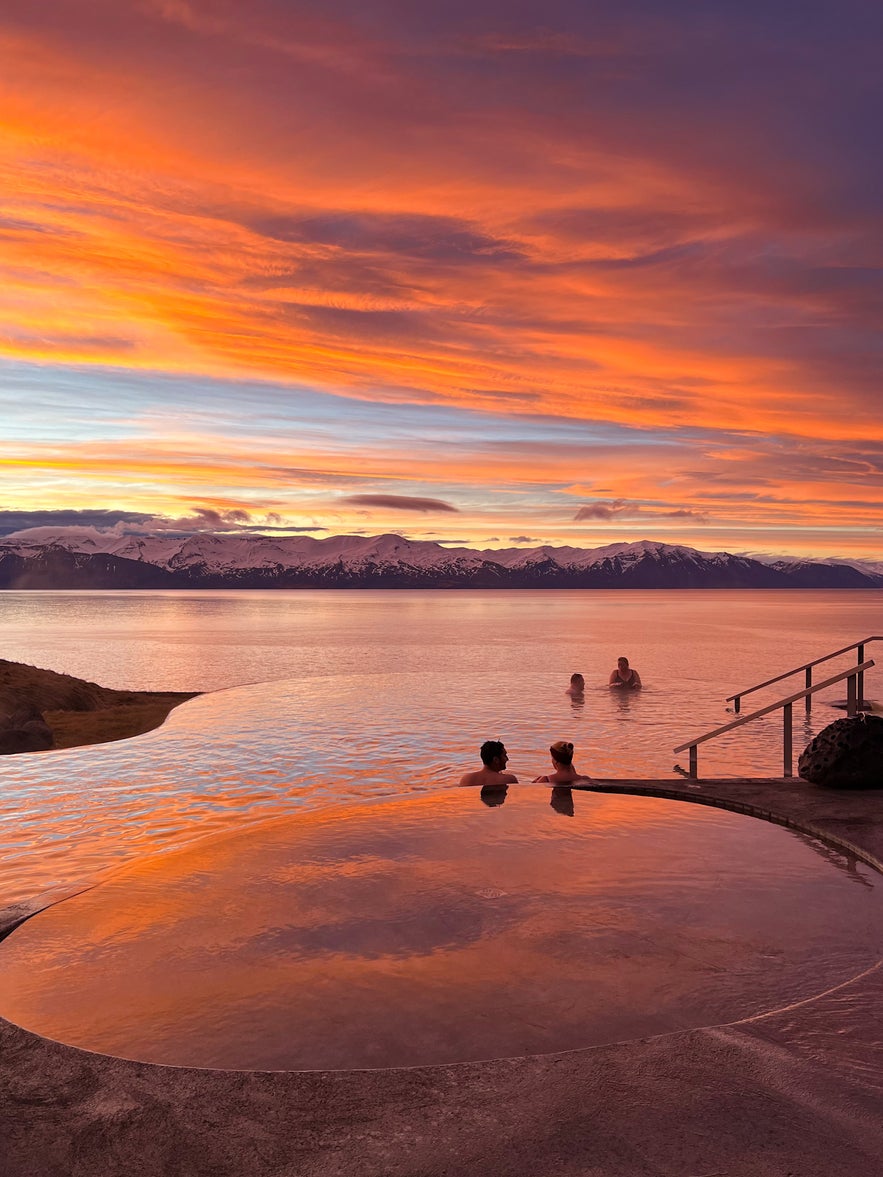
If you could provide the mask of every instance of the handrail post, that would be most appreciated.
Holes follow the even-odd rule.
[[[739,714],[741,710],[741,700],[744,696],[798,674],[802,669],[807,673],[807,690],[813,681],[809,675],[813,667],[850,652],[856,649],[858,658],[856,665],[860,666],[865,660],[865,650],[868,643],[875,641],[883,641],[883,635],[873,635],[834,651],[810,662],[803,664],[775,677],[756,684],[739,693],[727,697],[726,702],[734,702],[734,713]],[[863,700],[864,682],[864,672],[860,671],[857,692],[859,703]],[[807,713],[812,709],[809,697],[805,696]]]
[[[811,690],[812,684],[812,667],[807,667],[805,673],[805,686],[808,691]],[[807,713],[811,713],[811,694],[806,694],[805,707]]]
[[[793,774],[793,750],[792,727],[792,715],[793,705],[789,703],[783,706],[783,757],[784,767],[783,776],[790,778]]]
[[[689,776],[695,780],[698,776],[698,745],[729,732],[734,729],[781,709],[783,713],[783,772],[786,777],[793,776],[793,704],[806,697],[807,693],[817,693],[835,684],[846,681],[848,693],[847,702],[847,714],[854,718],[858,710],[857,687],[858,676],[875,665],[874,660],[868,660],[853,667],[848,667],[804,690],[797,691],[787,697],[731,720],[725,724],[676,746],[673,750],[677,754],[689,749]],[[734,700],[736,696],[730,696],[727,701]],[[883,640],[882,636],[873,640]]]

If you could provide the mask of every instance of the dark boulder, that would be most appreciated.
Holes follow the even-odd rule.
[[[798,772],[800,777],[814,784],[838,788],[866,788],[883,787],[883,717],[867,714],[861,714],[854,717],[838,719],[820,732],[807,746],[799,757]]]
[[[24,704],[10,711],[0,712],[0,755],[47,750],[55,746],[52,732],[39,709],[29,704]]]

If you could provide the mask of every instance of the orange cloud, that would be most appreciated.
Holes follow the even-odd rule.
[[[453,217],[450,185],[435,187],[454,141],[447,127],[433,153],[420,152],[410,177],[368,187],[330,166],[324,146],[288,162],[303,129],[270,119],[255,136],[225,117],[228,100],[198,75],[187,86],[187,109],[172,108],[170,90],[127,61],[125,70],[79,45],[87,62],[62,54],[46,36],[7,44],[19,66],[5,82],[8,118],[4,171],[17,174],[5,252],[15,276],[4,297],[4,351],[10,356],[228,374],[250,372],[311,382],[374,398],[448,401],[473,408],[557,414],[646,425],[668,422],[732,428],[780,429],[787,423],[808,436],[855,436],[856,420],[832,414],[834,396],[809,387],[799,357],[746,352],[738,338],[729,349],[714,338],[727,324],[709,298],[721,292],[721,254],[736,244],[745,223],[709,222],[708,208],[717,194],[714,182],[627,155],[618,160],[581,145],[569,200],[579,199],[589,225],[595,209],[599,229],[575,239],[572,216],[555,229],[562,193],[545,187],[543,231],[536,232],[536,178],[530,170],[521,182],[486,173],[479,156],[455,185]],[[672,229],[648,255],[645,223],[665,193],[692,206],[666,259]],[[230,53],[235,22],[178,5],[154,8],[164,22],[220,38]],[[529,142],[541,129],[496,114],[496,143]],[[807,317],[813,310],[800,291],[775,292],[777,314]],[[758,291],[730,291],[734,311],[750,310]],[[385,165],[390,147],[375,126],[371,145]],[[864,430],[880,431],[870,407],[858,416]],[[49,156],[38,168],[29,157],[35,140]],[[391,78],[401,86],[419,86],[411,72]],[[263,97],[248,89],[236,96],[247,106]],[[275,156],[283,124],[290,150]],[[560,150],[577,150],[559,129]]]
[[[552,515],[563,486],[581,481],[579,451],[529,443],[549,418],[657,432],[666,444],[632,458],[619,442],[589,456],[613,499],[643,504],[644,513],[675,511],[788,525],[832,513],[880,522],[868,492],[880,466],[825,465],[824,454],[883,441],[878,382],[879,281],[867,247],[874,216],[861,119],[850,122],[856,145],[821,130],[806,150],[772,100],[788,79],[808,112],[828,109],[806,64],[832,48],[808,30],[802,61],[776,56],[792,43],[772,27],[750,89],[731,60],[751,60],[755,34],[735,22],[725,54],[672,17],[635,28],[611,11],[583,15],[552,5],[544,31],[519,24],[519,14],[485,5],[467,29],[453,16],[361,19],[300,5],[207,6],[194,0],[148,0],[136,7],[50,3],[10,15],[0,32],[5,68],[0,83],[0,356],[60,371],[73,364],[153,374],[272,380],[296,406],[300,388],[322,390],[372,404],[443,407],[523,422],[524,446],[415,456],[371,443],[356,462],[349,447],[279,445],[277,436],[250,438],[248,447],[195,432],[164,452],[138,421],[124,461],[85,441],[54,454],[39,446],[9,458],[46,473],[42,496],[105,493],[125,469],[165,503],[275,488],[296,468],[325,479],[361,477],[397,483],[407,497],[451,496],[450,488],[547,488],[523,513]],[[721,498],[723,468],[754,500]],[[766,433],[782,439],[787,461],[753,439]],[[802,449],[821,457],[821,476],[802,469]],[[851,70],[865,60],[859,43],[850,47]],[[383,496],[390,488],[379,481],[358,491]],[[733,91],[709,81],[712,64]]]

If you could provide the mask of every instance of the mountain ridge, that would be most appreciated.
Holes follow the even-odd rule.
[[[861,569],[849,562],[778,558],[765,560],[724,552],[705,552],[683,545],[651,540],[611,543],[594,549],[544,545],[535,548],[475,549],[406,538],[391,532],[373,536],[342,535],[317,539],[312,536],[119,534],[88,529],[40,529],[39,535],[24,532],[0,538],[0,588],[41,589],[264,588],[883,588],[883,573]]]

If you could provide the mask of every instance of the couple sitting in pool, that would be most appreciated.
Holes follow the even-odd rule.
[[[480,754],[483,767],[479,770],[465,774],[459,782],[461,786],[502,786],[517,782],[517,776],[504,770],[509,759],[503,742],[490,740],[481,745]],[[577,783],[591,783],[591,778],[579,773],[573,765],[574,746],[570,741],[558,740],[549,748],[554,772],[535,778],[534,783],[546,783],[562,786]]]

